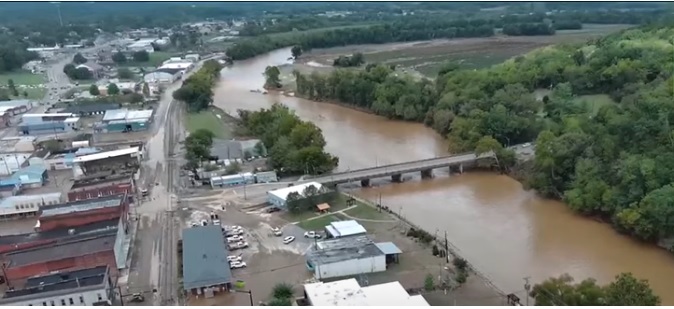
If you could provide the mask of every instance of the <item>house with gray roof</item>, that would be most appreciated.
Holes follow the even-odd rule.
[[[200,226],[184,229],[182,235],[182,243],[183,285],[185,290],[196,296],[201,295],[210,290],[216,293],[229,291],[232,287],[232,275],[227,257],[229,253],[225,243],[226,243],[220,226],[214,225]]]

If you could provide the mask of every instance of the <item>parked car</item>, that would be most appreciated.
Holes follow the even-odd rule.
[[[308,231],[304,233],[304,237],[307,238],[317,238],[319,239],[323,236],[322,235],[314,231]]]
[[[140,303],[144,302],[145,298],[141,293],[134,293],[131,298],[130,302],[136,303]]]
[[[269,207],[271,208],[267,208],[266,211],[268,213],[272,213],[280,211],[280,208],[274,207]]]
[[[245,234],[243,233],[245,232],[241,229],[236,229],[238,230],[227,230],[225,231],[225,235],[228,237],[239,235]]]
[[[247,266],[248,265],[244,262],[240,261],[230,262],[230,268],[232,269],[243,268]]]
[[[275,236],[282,236],[283,233],[281,229],[274,227],[276,228],[272,228],[272,231]]]
[[[219,219],[215,219],[214,221],[213,219],[213,225],[221,225],[221,221]]]
[[[237,256],[233,255],[232,256],[228,256],[227,258],[228,262],[232,263],[233,262],[242,261],[242,257],[241,256]]]
[[[295,240],[295,237],[293,236],[288,236],[284,238],[283,241],[284,244],[289,244]]]
[[[233,244],[230,244],[229,247],[230,250],[234,250],[247,248],[250,245],[246,242],[244,241]]]
[[[202,226],[207,226],[208,225],[208,221],[204,220],[201,221]]]
[[[232,243],[236,242],[240,242],[244,240],[245,239],[241,236],[232,236],[227,238],[227,242]]]

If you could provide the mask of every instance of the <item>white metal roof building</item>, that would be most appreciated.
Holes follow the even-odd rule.
[[[361,235],[365,235],[367,231],[361,224],[354,220],[348,220],[344,221],[337,221],[331,222],[329,226],[324,227],[329,238],[336,238],[352,236]]]
[[[62,193],[58,192],[56,193],[49,193],[34,195],[24,195],[10,196],[5,198],[0,201],[0,219],[7,219],[18,216],[35,215],[39,210],[41,206],[57,204],[63,202],[62,197]]]
[[[127,148],[111,151],[92,154],[79,157],[73,159],[73,163],[78,163],[87,162],[105,159],[121,156],[129,155],[133,156],[137,156],[140,154],[140,150],[137,146],[132,148]]]
[[[375,285],[361,287],[356,279],[351,278],[343,280],[326,283],[322,282],[313,283],[304,285],[305,298],[311,306],[430,306],[426,300],[420,295],[411,296],[398,281]]]
[[[273,190],[267,192],[267,199],[268,203],[275,206],[279,208],[286,208],[286,200],[288,195],[293,192],[299,193],[301,196],[307,187],[312,186],[316,187],[316,189],[321,189],[322,185],[317,182],[310,182],[290,187]]]
[[[171,62],[164,64],[160,67],[157,69],[175,69],[186,70],[188,71],[193,68],[194,64],[190,61],[183,61],[181,62]]]
[[[314,273],[314,278],[319,280],[333,278],[385,271],[387,267],[386,259],[386,255],[371,239],[366,236],[355,236],[328,240],[318,242],[306,255],[307,264],[307,268]]]

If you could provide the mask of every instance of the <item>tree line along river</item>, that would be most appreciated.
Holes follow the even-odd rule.
[[[563,203],[540,198],[533,192],[523,190],[522,185],[511,177],[490,173],[478,172],[449,176],[447,171],[435,170],[435,179],[422,181],[417,179],[399,184],[389,184],[387,180],[373,182],[374,188],[361,189],[354,185],[357,194],[391,207],[413,222],[429,231],[447,232],[449,240],[459,249],[461,254],[500,288],[509,293],[523,290],[524,277],[531,277],[532,282],[538,282],[567,272],[578,280],[592,276],[602,283],[609,281],[620,272],[632,272],[636,277],[648,279],[664,305],[674,305],[674,270],[674,256],[655,246],[640,243],[616,232],[608,225],[573,214]],[[304,120],[311,121],[321,128],[327,142],[326,150],[341,159],[337,170],[342,171],[428,158],[447,154],[447,144],[441,136],[420,124],[395,121],[336,105],[273,94],[252,93],[250,89],[260,89],[264,83],[263,70],[268,66],[289,63],[290,49],[281,49],[252,59],[238,62],[222,71],[222,77],[215,91],[215,105],[230,113],[235,113],[237,109],[251,109],[267,108],[277,101],[288,106]]]

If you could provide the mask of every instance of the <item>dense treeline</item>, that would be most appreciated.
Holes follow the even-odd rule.
[[[184,81],[181,87],[173,93],[173,98],[186,103],[189,111],[200,111],[208,108],[213,101],[213,88],[219,77],[223,67],[217,60],[209,60],[204,62],[201,68]]]
[[[536,159],[527,183],[545,196],[564,199],[571,208],[585,214],[609,218],[621,230],[648,241],[656,241],[674,236],[674,133],[671,126],[674,121],[674,64],[672,60],[674,27],[643,27],[630,30],[582,45],[567,45],[544,48],[487,69],[477,70],[459,70],[457,64],[449,64],[441,70],[435,82],[395,76],[389,67],[368,65],[364,71],[337,70],[326,76],[315,74],[307,76],[295,72],[298,95],[317,100],[333,100],[369,109],[378,114],[397,119],[422,121],[448,137],[453,152],[475,149],[488,136],[505,146],[536,140]],[[607,94],[618,103],[601,107],[595,112],[589,102],[578,101],[577,96],[585,94]],[[535,89],[553,89],[548,95],[537,101],[533,94]]]
[[[33,52],[29,52],[25,49],[28,47],[26,43],[21,42],[11,35],[4,34],[0,34],[0,73],[11,71],[19,69],[28,61],[37,59],[38,57],[37,53]]]
[[[324,48],[357,44],[380,44],[384,43],[435,39],[444,38],[477,37],[488,37],[494,34],[494,28],[482,20],[435,20],[411,19],[406,21],[354,28],[347,28],[305,33],[288,36],[277,37],[265,36],[241,41],[227,50],[227,55],[234,60],[242,60],[280,48],[289,46],[298,45],[305,51],[315,48]]]
[[[513,24],[507,24],[503,26],[502,32],[507,35],[514,36],[523,36],[546,35],[551,35],[555,34],[555,28],[553,25],[546,23],[515,23]]]
[[[340,56],[336,59],[333,62],[333,66],[338,67],[356,67],[361,65],[365,63],[365,60],[362,53],[354,53],[353,55],[349,56]]]
[[[282,174],[320,174],[332,171],[338,164],[338,158],[326,153],[324,149],[326,143],[321,130],[312,123],[303,121],[285,106],[275,103],[270,109],[261,109],[257,111],[238,110],[239,116],[245,129],[251,134],[258,137],[268,150],[269,159],[268,164]]]

